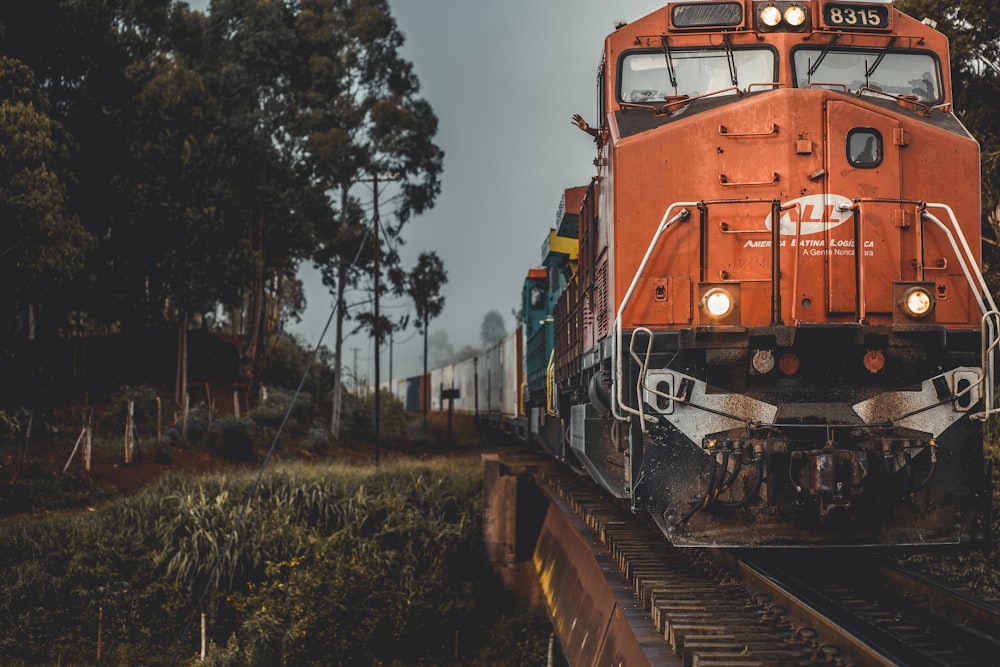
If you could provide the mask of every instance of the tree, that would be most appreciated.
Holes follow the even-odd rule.
[[[129,70],[138,90],[129,114],[128,137],[129,170],[118,177],[119,199],[125,206],[125,215],[116,223],[117,277],[118,292],[129,297],[125,305],[133,315],[127,319],[119,310],[119,318],[141,327],[175,326],[178,332],[178,345],[175,402],[184,407],[187,382],[187,333],[194,316],[214,311],[215,305],[237,293],[248,263],[232,239],[240,237],[239,229],[218,212],[213,196],[216,183],[218,139],[214,132],[217,119],[217,104],[201,76],[188,67],[178,53],[135,65]]]
[[[241,229],[237,237],[244,256],[233,260],[245,266],[246,335],[242,357],[243,380],[251,395],[255,394],[268,336],[276,332],[269,328],[268,312],[281,312],[273,305],[281,297],[283,283],[293,278],[300,261],[311,256],[315,245],[315,213],[328,205],[322,184],[311,180],[303,162],[304,141],[296,122],[299,78],[295,73],[301,69],[305,56],[295,25],[297,8],[289,2],[259,2],[255,0],[213,0],[206,24],[208,44],[200,64],[210,88],[219,100],[219,154],[226,159],[220,167],[216,200],[222,217]]]
[[[376,251],[374,244],[363,242],[368,236],[370,222],[357,191],[359,185],[379,183],[380,189],[374,194],[375,206],[384,192],[393,195],[384,202],[393,206],[383,231],[390,246],[401,244],[400,229],[412,216],[430,208],[439,192],[443,154],[433,141],[438,124],[429,104],[419,97],[419,84],[410,64],[398,55],[404,39],[391,15],[386,0],[301,0],[296,26],[305,54],[297,104],[298,120],[306,137],[305,158],[311,178],[335,194],[337,209],[318,231],[320,246],[314,260],[327,287],[336,295],[335,355],[338,360],[331,432],[336,437],[339,431],[340,375],[347,290],[370,274]],[[378,249],[389,275],[399,258],[379,245]],[[370,318],[364,321],[379,339],[386,333],[383,322]],[[380,283],[372,289],[384,289]]]
[[[87,276],[60,290],[49,289],[46,297],[66,319],[89,323],[92,332],[178,325],[181,356],[188,319],[224,308],[243,336],[242,373],[251,395],[257,384],[268,337],[280,329],[281,318],[301,305],[284,301],[295,294],[294,276],[302,261],[313,259],[339,300],[335,366],[340,367],[346,291],[365,282],[376,253],[374,244],[364,242],[369,220],[365,188],[376,177],[383,186],[386,244],[378,246],[388,281],[373,288],[402,291],[398,249],[404,224],[432,206],[439,192],[443,155],[434,142],[438,120],[420,92],[412,66],[398,54],[404,40],[384,0],[212,0],[208,15],[173,0],[40,0],[0,5],[0,52],[17,57],[36,76],[37,100],[49,102],[51,141],[44,141],[51,197],[38,196],[61,211],[62,260],[57,267],[39,252],[29,258],[42,264],[51,281],[17,279],[27,289],[67,282],[62,270]],[[386,329],[374,316],[367,323],[380,338]],[[179,367],[177,387],[179,400],[185,380]],[[45,112],[34,118],[40,136]],[[46,216],[36,209],[27,216],[40,221]],[[2,147],[18,147],[13,138]]]
[[[89,280],[78,281],[79,291],[67,290],[66,307],[111,329],[179,325],[192,314],[212,312],[221,304],[247,324],[242,369],[248,389],[256,386],[267,336],[277,330],[284,286],[293,281],[298,264],[314,252],[313,216],[330,214],[323,184],[311,182],[303,163],[303,139],[294,120],[302,52],[293,26],[298,6],[285,1],[213,0],[208,17],[172,0],[43,0],[0,8],[0,49],[20,55],[35,72],[56,113],[80,148],[72,165],[75,178],[68,187],[71,204],[98,243],[88,258]]]
[[[61,125],[49,116],[47,102],[36,85],[31,70],[18,61],[0,56],[0,219],[4,220],[5,232],[0,245],[0,278],[5,286],[3,303],[12,322],[16,317],[27,324],[22,329],[29,339],[34,337],[34,314],[47,294],[70,280],[82,269],[85,251],[91,245],[91,238],[68,209],[64,169],[67,155],[66,136]]]
[[[53,295],[61,309],[48,318],[50,327],[72,318],[77,329],[83,321],[114,327],[120,322],[121,307],[129,302],[119,287],[129,281],[115,282],[114,278],[127,265],[114,261],[129,253],[114,251],[124,236],[115,229],[118,221],[134,219],[118,195],[120,175],[129,173],[128,143],[135,136],[125,128],[136,90],[129,78],[129,67],[164,53],[171,0],[151,0],[140,3],[124,0],[41,0],[35,3],[19,4],[5,3],[0,10],[0,50],[16,57],[32,69],[40,89],[50,103],[51,116],[64,128],[74,149],[69,156],[65,186],[67,206],[93,240],[85,256],[87,279],[75,280]]]
[[[505,323],[501,314],[496,310],[491,310],[485,314],[482,324],[480,336],[483,348],[486,349],[492,347],[505,338],[507,334]]]
[[[445,299],[440,293],[441,288],[447,283],[447,273],[439,257],[433,252],[424,252],[419,255],[417,263],[409,275],[407,290],[414,303],[418,326],[424,338],[423,374],[426,378],[428,370],[428,333],[430,320],[438,316],[443,310]],[[425,391],[423,410],[424,421],[426,422],[429,401]]]

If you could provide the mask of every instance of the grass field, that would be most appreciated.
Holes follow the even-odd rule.
[[[106,664],[189,664],[198,656],[201,612],[207,619],[207,665],[543,665],[549,630],[545,619],[515,607],[486,564],[481,537],[482,511],[481,472],[477,458],[393,462],[379,467],[336,464],[282,464],[267,471],[251,495],[257,471],[202,475],[168,473],[134,496],[119,498],[93,509],[42,518],[14,517],[0,523],[0,615],[0,653],[9,664],[90,665],[99,657]]]

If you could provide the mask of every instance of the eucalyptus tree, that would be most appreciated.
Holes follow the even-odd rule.
[[[430,105],[419,96],[419,83],[410,63],[398,55],[404,39],[391,14],[386,0],[300,0],[297,27],[305,53],[298,113],[306,142],[307,160],[312,178],[333,193],[335,213],[318,233],[320,247],[314,258],[326,286],[336,294],[335,369],[336,380],[332,424],[333,435],[339,432],[340,375],[347,291],[369,275],[377,253],[392,262],[399,257],[374,246],[374,234],[368,234],[380,202],[389,210],[383,230],[390,247],[402,243],[401,228],[412,216],[431,208],[439,191],[443,154],[434,142],[438,122]],[[381,336],[380,318],[367,318],[376,337]],[[374,209],[367,214],[365,207],[370,200]],[[371,288],[384,289],[380,281]],[[384,203],[378,200],[388,194]]]
[[[271,312],[282,312],[276,300],[300,260],[311,253],[312,233],[304,211],[321,197],[297,163],[295,138],[291,131],[291,87],[297,49],[293,24],[295,4],[281,1],[214,0],[208,16],[170,0],[41,0],[35,3],[7,3],[0,9],[1,47],[23,55],[80,148],[73,167],[77,178],[70,196],[87,229],[100,241],[89,262],[88,293],[79,295],[80,309],[99,321],[128,328],[177,324],[183,340],[189,316],[214,310],[218,304],[233,307],[249,294],[248,341],[244,356],[244,374],[251,387],[257,377],[267,330],[266,305],[270,297]]]
[[[129,116],[129,171],[115,179],[127,216],[115,228],[119,248],[127,249],[119,259],[118,271],[123,290],[135,292],[130,300],[139,326],[174,325],[178,331],[178,359],[175,400],[183,406],[187,380],[187,338],[191,317],[213,311],[216,305],[239,288],[240,268],[248,264],[241,248],[230,241],[239,236],[218,209],[215,197],[215,166],[220,142],[213,129],[217,114],[216,104],[201,76],[186,65],[182,57],[171,53],[132,67],[131,75],[138,88]]]
[[[314,244],[313,212],[326,197],[318,184],[312,182],[302,164],[302,143],[295,127],[297,70],[301,69],[302,45],[295,28],[297,4],[293,2],[245,0],[212,0],[208,16],[203,68],[210,87],[219,99],[218,134],[220,154],[225,156],[217,201],[222,216],[240,226],[239,238],[250,264],[246,265],[247,327],[243,357],[243,378],[250,388],[256,387],[268,334],[267,312],[281,310],[274,307],[282,292],[282,283],[293,278],[300,260],[312,255]]]
[[[76,214],[84,227],[73,249],[86,249],[85,237],[97,239],[86,259],[87,278],[62,293],[67,307],[108,328],[177,324],[184,333],[188,317],[222,305],[233,311],[245,303],[244,378],[255,386],[267,335],[286,308],[280,301],[302,260],[313,257],[341,303],[347,289],[362,282],[375,255],[372,243],[363,243],[370,220],[362,182],[376,177],[392,186],[385,204],[386,234],[396,246],[403,223],[431,206],[439,191],[442,154],[433,141],[438,121],[420,92],[411,66],[397,54],[403,39],[384,0],[213,0],[207,15],[170,0],[41,0],[0,5],[0,50],[22,60],[35,74],[41,94],[51,102],[52,127],[63,126],[76,149],[61,180],[66,222]],[[340,355],[345,310],[338,309],[337,359]]]
[[[125,77],[129,62],[145,57],[157,44],[161,16],[165,18],[169,0],[132,3],[127,0],[41,0],[31,3],[3,3],[0,7],[0,52],[20,60],[32,70],[40,90],[49,103],[51,117],[64,128],[72,149],[62,163],[66,205],[96,242],[85,257],[88,279],[75,280],[61,288],[49,301],[61,300],[64,315],[50,314],[65,323],[70,313],[77,326],[84,321],[114,322],[118,291],[104,279],[114,272],[112,259],[103,255],[104,248],[114,243],[112,231],[119,202],[112,193],[112,183],[125,165],[125,140],[121,122],[121,110],[128,108],[132,90]]]
[[[417,263],[409,274],[407,291],[413,301],[418,325],[424,339],[423,373],[426,377],[428,370],[428,334],[430,321],[440,315],[443,310],[445,299],[440,293],[441,288],[447,283],[447,273],[441,260],[435,252],[425,252],[420,254]],[[423,409],[424,419],[426,422],[429,398],[425,395]]]
[[[4,220],[4,234],[0,242],[0,280],[5,286],[0,302],[8,322],[19,322],[21,336],[33,338],[35,334],[35,314],[44,301],[76,276],[83,267],[84,253],[93,240],[69,209],[66,188],[67,136],[60,123],[49,115],[47,100],[38,88],[31,70],[20,61],[0,56],[0,220]]]

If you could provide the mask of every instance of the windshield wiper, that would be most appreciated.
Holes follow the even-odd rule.
[[[898,36],[892,36],[889,41],[886,47],[880,51],[877,58],[870,68],[866,67],[865,77],[866,87],[870,86],[870,78],[887,54],[890,49],[898,38]]]
[[[738,89],[738,75],[733,51],[727,34],[723,34],[723,46],[726,53],[732,85]]]
[[[664,34],[661,38],[662,49],[664,54],[671,86],[675,95],[678,93],[678,86],[672,57],[668,42],[668,38]]]
[[[825,58],[839,39],[840,35],[839,33],[833,35],[830,41],[822,50],[815,63],[811,64],[807,72],[808,82],[811,83],[812,76],[818,69],[820,65]]]

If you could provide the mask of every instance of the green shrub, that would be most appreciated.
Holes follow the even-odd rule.
[[[261,380],[269,387],[277,387],[289,391],[298,386],[306,366],[312,356],[314,348],[291,336],[279,335],[269,338]],[[330,393],[333,387],[332,353],[323,347],[316,362],[312,364],[304,385],[304,397],[307,404],[311,404],[310,411],[316,414],[318,406],[330,404]]]
[[[250,419],[237,417],[224,417],[215,423],[212,436],[213,444],[224,459],[236,462],[244,462],[253,460],[254,456],[253,451],[255,435],[254,423]]]
[[[153,460],[157,463],[166,465],[173,463],[176,452],[175,446],[167,441],[162,440],[158,442],[155,441],[151,443],[153,454]]]
[[[299,442],[299,446],[306,451],[318,454],[326,452],[329,447],[330,441],[330,435],[325,424],[314,423],[312,427],[306,432]]]
[[[187,441],[182,443],[182,431],[183,425],[180,420],[183,416],[179,415],[177,423],[173,423],[173,415],[170,416],[170,423],[164,425],[161,440],[162,444],[175,447],[182,445],[197,447],[208,444],[210,440],[209,423],[209,414],[206,406],[200,403],[189,407],[187,423]]]
[[[257,425],[275,430],[281,425],[289,408],[294,393],[278,389],[269,389],[267,399],[251,410],[249,416]],[[285,433],[291,435],[300,435],[308,430],[312,422],[310,405],[311,397],[304,393],[299,395],[285,425]]]
[[[187,423],[187,444],[192,445],[199,445],[206,444],[209,439],[209,415],[207,407],[202,403],[189,407]]]
[[[56,416],[47,410],[32,409],[25,407],[0,411],[0,442],[4,442],[21,447],[29,436],[29,424],[30,430],[29,446],[33,447],[50,443],[62,434],[62,426]]]
[[[342,412],[343,423],[347,430],[346,438],[363,439],[371,436],[374,432],[375,398],[374,394],[366,394],[359,397],[352,394],[345,394]],[[381,423],[380,434],[387,437],[404,438],[407,434],[409,417],[402,403],[389,392],[383,390],[380,395],[380,403]]]

